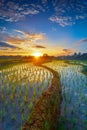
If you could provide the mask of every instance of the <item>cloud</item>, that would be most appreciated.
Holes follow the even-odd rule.
[[[59,16],[55,16],[55,15],[49,18],[49,20],[53,22],[57,23],[61,26],[63,27],[68,26],[75,24],[72,20],[73,19],[69,16],[70,17],[67,17],[63,16],[65,17]]]
[[[71,50],[67,49],[63,49],[63,52],[69,52]]]
[[[16,48],[16,47],[12,45],[8,45],[10,44],[4,42],[0,42],[0,47],[7,47],[12,48]]]
[[[18,30],[14,30],[17,32],[17,36],[13,37],[15,36],[7,36],[7,39],[6,39],[8,43],[16,45],[24,44],[28,45],[26,44],[36,44],[38,42],[45,40],[46,37],[45,36],[43,33],[38,33],[40,34],[34,33],[29,33],[22,31]],[[19,34],[20,34],[20,35],[19,36]]]
[[[46,49],[46,47],[44,46],[38,45],[32,46],[35,48],[42,49]]]
[[[2,34],[6,32],[7,30],[7,28],[5,27],[0,27],[0,33],[2,33]]]
[[[36,15],[42,12],[49,13],[47,12],[51,12],[49,18],[48,18],[49,20],[58,24],[63,27],[67,26],[71,26],[76,23],[80,21],[78,20],[83,20],[87,19],[87,2],[85,0],[81,1],[83,0],[50,0],[52,1],[47,0],[43,0],[39,1],[40,0],[30,1],[26,1],[28,2],[21,0],[23,1],[17,2],[9,0],[5,1],[7,0],[1,0],[0,3],[0,19],[10,22],[16,22],[20,20],[22,20],[29,16]]]
[[[19,30],[12,30],[14,31],[10,34],[4,33],[6,34],[1,34],[0,37],[1,35],[0,50],[3,49],[5,50],[6,47],[7,49],[10,48],[19,49],[28,50],[37,48],[42,49],[40,48],[45,49],[45,47],[39,44],[42,44],[46,38],[45,34],[43,33],[30,33]]]
[[[17,45],[23,44],[26,40],[21,38],[17,36],[16,37],[8,36],[6,39],[8,43],[16,45],[19,44]]]
[[[78,23],[76,22],[81,22],[81,20],[86,20],[87,18],[87,3],[86,1],[78,0],[80,1],[76,0],[72,1],[73,0],[67,1],[69,0],[59,0],[55,5],[54,3],[54,8],[55,12],[51,17],[50,15],[49,20],[58,24],[63,27],[68,26],[73,26],[71,25]]]
[[[33,38],[31,37],[38,39],[45,39],[45,34],[43,33],[30,33],[19,30],[13,30],[25,36],[26,37]]]
[[[12,51],[17,50],[22,50],[22,49],[13,45],[11,45],[7,43],[2,41],[1,43],[0,41],[0,51],[3,50],[7,50],[8,52],[8,50]]]
[[[75,43],[77,44],[77,45],[85,43],[87,43],[87,38],[81,40]]]
[[[29,5],[25,6],[24,4],[21,4],[9,1],[5,2],[6,1],[1,1],[0,8],[0,19],[2,19],[6,21],[12,22],[16,22],[25,18],[25,16],[30,15],[35,15],[39,13],[39,10],[37,10]]]
[[[62,49],[64,55],[69,55],[74,53],[75,51],[71,49]]]
[[[45,12],[45,8],[42,6],[38,4],[31,4],[31,6],[37,10],[40,10],[38,11],[42,12],[40,11]]]

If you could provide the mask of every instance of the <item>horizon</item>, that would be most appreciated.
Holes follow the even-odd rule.
[[[47,53],[42,54],[38,56],[36,55],[31,55],[33,54],[29,55],[16,55],[18,54],[14,55],[0,55],[0,57],[44,57],[44,56],[47,57],[56,57],[54,58],[61,57],[65,57],[70,56],[71,57],[76,55],[77,56],[82,56],[86,54],[87,56],[87,53],[85,53],[77,52],[79,53],[75,52],[73,54],[63,55],[56,56],[52,55],[48,55]],[[45,55],[46,55],[47,56],[45,56]]]
[[[75,0],[74,1],[70,0],[71,1],[65,0],[66,1],[60,0],[50,0],[52,1],[46,0],[40,0],[42,1],[37,0],[33,1],[23,0],[22,1],[18,0],[12,0],[14,1],[8,0],[4,0],[0,2],[0,56],[6,55],[7,56],[13,55],[16,56],[16,55],[27,56],[32,55],[36,53],[40,53],[42,55],[46,53],[50,56],[54,56],[71,55],[75,53],[75,52],[79,53],[79,52],[83,53],[87,53],[87,28],[86,30],[87,24],[87,1],[83,0],[84,1],[80,0],[79,1]]]

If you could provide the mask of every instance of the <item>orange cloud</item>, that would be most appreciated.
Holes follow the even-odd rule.
[[[44,34],[33,34],[24,32],[19,30],[14,30],[17,32],[17,36],[13,37],[15,36],[8,36],[6,40],[8,44],[9,42],[10,45],[14,45],[18,47],[24,48],[28,49],[27,48],[31,47],[32,49],[33,46],[37,46],[37,43],[40,42],[44,41],[46,37],[45,36]]]
[[[70,55],[74,53],[75,51],[71,49],[62,49],[62,54],[65,55]]]
[[[35,48],[42,49],[46,49],[46,47],[44,46],[38,45],[32,46]]]
[[[25,42],[25,39],[22,39],[18,37],[13,37],[9,36],[8,38],[7,36],[7,42],[11,44],[21,44]]]
[[[35,40],[33,41],[41,40],[45,40],[46,37],[45,36],[43,33],[37,34],[38,33],[32,34],[34,33],[29,33],[19,30],[15,30],[16,32],[22,34],[23,37],[27,40]]]

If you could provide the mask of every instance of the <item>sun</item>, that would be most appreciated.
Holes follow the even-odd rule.
[[[32,54],[33,56],[38,58],[38,57],[42,56],[42,53],[40,52],[36,52]]]

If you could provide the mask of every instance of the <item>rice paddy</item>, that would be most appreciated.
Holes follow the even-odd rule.
[[[47,66],[55,70],[59,73],[60,77],[61,84],[62,88],[62,93],[63,101],[61,107],[61,114],[58,125],[57,129],[62,130],[76,130],[74,129],[81,130],[86,130],[87,128],[87,76],[81,73],[81,72],[83,69],[84,68],[80,65],[68,64],[63,61],[53,61],[53,62],[45,64]]]
[[[52,82],[53,76],[52,72],[40,66],[36,66],[31,63],[22,63],[24,64],[17,65],[4,69],[0,70],[0,129],[3,130],[21,130],[23,126],[31,115],[35,105],[40,98],[43,93],[50,87]],[[86,67],[87,66],[87,62],[72,61],[68,62],[62,61],[56,61],[58,60],[50,62],[43,64],[53,70],[54,70],[59,74],[61,86],[62,88],[62,96],[63,98],[61,106],[61,114],[59,118],[58,119],[58,123],[54,125],[57,125],[56,130],[82,130],[86,130],[87,128],[87,77],[86,75],[82,73],[84,63]]]
[[[50,86],[52,78],[52,73],[48,71],[48,70],[41,67],[34,66],[32,63],[25,63],[27,64],[16,65],[10,68],[1,70],[0,73],[0,129],[3,130],[21,130],[22,127],[31,114],[35,104],[43,92]]]

